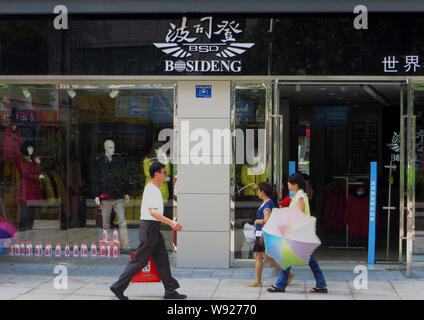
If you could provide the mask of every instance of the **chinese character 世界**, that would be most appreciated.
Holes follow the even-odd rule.
[[[384,65],[384,72],[398,72],[396,65],[400,62],[398,61],[397,61],[395,56],[388,56],[387,58],[386,56],[382,62]]]
[[[406,56],[406,65],[404,66],[406,70],[404,71],[409,72],[411,69],[412,66],[414,70],[412,71],[416,72],[416,70],[419,66],[420,68],[419,61],[419,57],[417,56]]]
[[[238,29],[239,25],[239,24],[234,21],[229,22],[225,20],[221,22],[223,23],[217,25],[219,29],[218,31],[214,32],[214,34],[220,35],[223,31],[224,33],[225,39],[220,40],[223,42],[234,41],[235,41],[235,38],[233,37],[233,33],[240,33],[243,31]]]
[[[193,26],[195,29],[196,34],[203,34],[203,33],[210,39],[211,39],[212,33],[212,17],[204,17],[200,19],[201,22],[208,21],[207,31],[201,24],[199,24]]]
[[[197,38],[189,38],[190,34],[191,33],[187,30],[188,28],[186,25],[187,21],[186,17],[183,17],[181,27],[177,28],[173,23],[170,23],[171,28],[168,32],[167,36],[166,37],[166,42],[182,42],[184,41],[189,42],[193,42],[197,40]]]

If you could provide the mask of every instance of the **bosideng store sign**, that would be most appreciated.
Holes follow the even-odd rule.
[[[242,72],[243,65],[240,56],[255,45],[254,43],[248,43],[240,41],[243,35],[244,29],[237,20],[229,19],[214,19],[211,15],[192,22],[188,22],[187,18],[183,17],[177,24],[172,22],[169,23],[169,29],[166,35],[164,34],[165,42],[154,43],[155,46],[167,55],[167,59],[164,60],[164,72],[190,73],[194,72],[209,73],[238,73]]]

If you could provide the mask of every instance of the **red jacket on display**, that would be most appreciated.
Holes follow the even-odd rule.
[[[350,193],[348,199],[344,219],[346,224],[348,225],[348,235],[356,237],[368,237],[369,227],[369,205],[370,199],[369,194],[358,195],[357,193]],[[379,227],[379,221],[378,210],[376,213],[376,226]]]
[[[18,169],[21,174],[21,180],[19,192],[19,203],[31,204],[38,203],[43,200],[43,196],[41,186],[39,179],[39,176],[42,172],[42,167],[38,164],[31,158],[31,163],[25,157],[19,156],[17,163]]]
[[[20,146],[21,146],[23,142],[21,133],[18,129],[14,130],[13,131],[10,127],[6,127],[4,135],[4,139],[3,148],[4,146],[3,158],[4,160],[11,159],[17,159],[20,155]]]

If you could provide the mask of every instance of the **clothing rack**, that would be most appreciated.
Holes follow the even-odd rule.
[[[348,200],[349,194],[349,186],[352,185],[363,185],[364,183],[358,180],[362,178],[363,179],[369,179],[369,176],[365,175],[361,176],[335,176],[331,178],[334,180],[344,180],[346,184],[346,201]],[[359,250],[364,250],[367,248],[363,247],[357,247],[349,246],[349,232],[348,234],[349,227],[350,226],[346,225],[346,246],[342,247],[338,246],[330,246],[330,249],[338,249]]]

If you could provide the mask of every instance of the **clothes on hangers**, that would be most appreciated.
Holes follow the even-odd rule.
[[[344,216],[346,205],[346,189],[345,184],[336,183],[332,183],[327,186],[325,196],[324,209],[323,218],[326,220],[325,225],[328,230],[342,231],[345,229]]]
[[[368,192],[361,194],[355,190],[349,194],[348,199],[344,216],[344,220],[348,227],[348,232],[349,236],[360,237],[364,238],[368,237],[369,227],[369,206],[370,198]],[[377,208],[376,217],[376,227],[379,227],[380,221]]]

